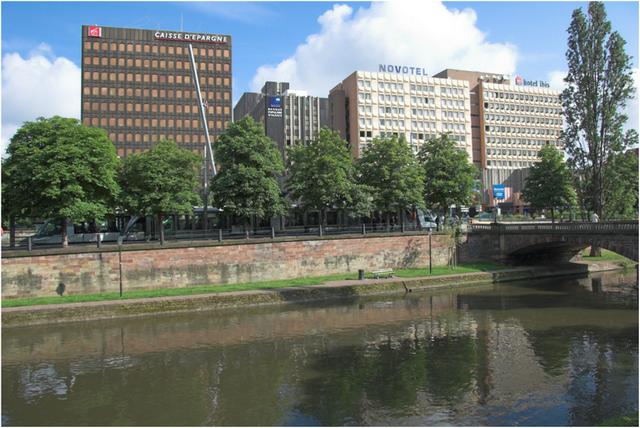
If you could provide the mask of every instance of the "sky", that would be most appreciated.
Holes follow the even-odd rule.
[[[42,116],[60,115],[80,118],[81,24],[150,29],[179,30],[232,35],[233,104],[245,91],[258,91],[266,80],[289,81],[294,89],[306,90],[312,95],[327,96],[329,90],[356,69],[376,71],[380,63],[419,66],[434,74],[446,68],[460,68],[522,76],[529,80],[544,80],[560,90],[566,70],[565,58],[567,30],[573,10],[580,7],[586,10],[587,2],[452,2],[400,0],[389,2],[6,2],[1,2],[2,96],[2,154],[9,139],[23,122]],[[613,27],[627,42],[627,53],[632,56],[635,78],[638,83],[638,2],[605,2],[606,10]],[[638,103],[636,99],[627,110],[630,117],[629,127],[638,128]]]

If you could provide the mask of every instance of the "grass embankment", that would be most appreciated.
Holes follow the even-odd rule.
[[[633,266],[637,263],[617,253],[605,249],[601,249],[601,256],[595,257],[590,257],[590,248],[588,248],[583,251],[582,255],[584,261],[593,262],[613,262],[625,267],[629,267]]]
[[[610,418],[605,420],[597,425],[600,426],[633,426],[637,427],[639,423],[639,419],[638,414],[632,414],[634,415],[621,416]]]
[[[55,304],[88,302],[176,296],[267,289],[302,286],[319,285],[329,281],[354,280],[358,277],[357,272],[322,276],[237,284],[217,285],[207,285],[177,288],[125,291],[122,297],[116,292],[81,295],[3,299],[1,303],[2,308],[25,306]],[[454,270],[444,266],[433,267],[431,276],[436,276],[498,270],[506,268],[505,266],[489,263],[468,263],[470,264],[458,265]],[[394,271],[394,276],[402,278],[412,278],[426,276],[430,276],[428,268],[399,269]],[[366,278],[373,278],[372,273],[366,273]]]

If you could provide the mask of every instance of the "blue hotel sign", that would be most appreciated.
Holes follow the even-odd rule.
[[[493,187],[493,197],[496,199],[505,199],[505,188],[504,184],[494,184]]]
[[[425,69],[421,67],[405,66],[401,65],[383,64],[379,64],[379,72],[384,72],[401,74],[405,74],[420,75],[427,76],[427,73]]]

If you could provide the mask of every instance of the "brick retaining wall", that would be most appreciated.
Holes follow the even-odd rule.
[[[316,276],[356,271],[361,268],[367,271],[384,268],[403,268],[429,265],[428,236],[422,233],[379,237],[353,237],[275,242],[250,242],[234,244],[176,248],[157,248],[122,252],[122,278],[124,290],[181,287],[205,284],[225,284]],[[82,294],[119,291],[119,275],[118,252],[106,251],[78,254],[63,254],[2,258],[2,297],[53,296],[59,283],[63,282],[67,288],[65,294]],[[433,265],[447,264],[452,239],[447,235],[433,235]]]

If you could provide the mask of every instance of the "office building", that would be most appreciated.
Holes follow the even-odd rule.
[[[200,83],[201,93],[205,101],[209,131],[212,141],[227,128],[232,112],[232,50],[231,37],[226,35],[117,28],[98,26],[82,26],[82,100],[81,117],[84,124],[105,129],[121,157],[148,149],[160,139],[173,139],[181,146],[202,155],[206,141],[191,70],[189,45],[192,45]]]
[[[321,128],[328,126],[327,106],[328,102],[327,98],[312,96],[305,91],[290,89],[289,82],[266,82],[260,93],[244,93],[234,107],[234,120],[237,121],[247,116],[251,116],[254,120],[264,125],[266,135],[276,142],[284,160],[286,160],[288,147],[299,144],[307,144],[316,138]]]
[[[482,82],[479,86],[481,122],[481,140],[484,144],[483,173],[483,204],[492,206],[498,203],[505,208],[518,212],[522,211],[525,205],[520,196],[530,167],[539,160],[536,153],[546,144],[553,144],[560,148],[559,136],[562,130],[562,109],[559,92],[546,87],[544,82],[530,82],[538,85],[524,85],[522,78],[516,76],[515,85],[511,85]],[[494,200],[491,194],[492,184],[505,184],[506,198],[502,201]]]
[[[468,154],[470,161],[472,157],[469,82],[462,80],[430,77],[422,75],[415,75],[380,72],[355,71],[330,91],[329,98],[329,121],[332,128],[338,131],[349,144],[355,157],[359,157],[375,137],[396,136],[404,136],[415,154],[424,143],[442,133],[448,133]]]

